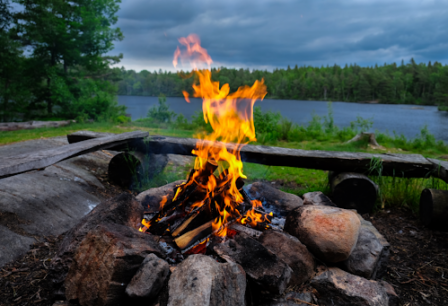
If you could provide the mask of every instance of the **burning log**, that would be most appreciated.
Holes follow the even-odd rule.
[[[376,201],[378,190],[378,186],[364,174],[350,172],[340,173],[329,172],[329,179],[332,195],[333,202],[339,207],[349,209],[356,209],[361,214],[370,213],[372,210]]]
[[[448,191],[443,190],[429,189],[424,189],[421,194],[420,203],[420,217],[421,221],[425,226],[430,227],[436,229],[447,231],[448,229]]]

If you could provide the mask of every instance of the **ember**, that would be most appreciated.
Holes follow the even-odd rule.
[[[266,94],[266,87],[263,80],[255,82],[252,87],[247,86],[241,87],[234,93],[229,93],[230,89],[228,83],[219,87],[219,82],[212,81],[210,69],[198,69],[199,65],[206,64],[210,68],[212,60],[205,49],[200,46],[200,39],[194,34],[178,40],[185,48],[184,52],[178,47],[174,54],[173,64],[176,68],[179,59],[183,62],[188,60],[193,68],[199,83],[193,85],[194,97],[199,97],[203,99],[204,120],[212,126],[213,132],[208,135],[200,134],[195,136],[200,139],[192,153],[196,156],[195,169],[191,171],[186,183],[176,186],[175,195],[171,202],[167,203],[166,197],[160,204],[160,211],[150,219],[142,221],[143,226],[140,231],[148,231],[154,234],[173,237],[176,244],[184,253],[201,243],[213,236],[226,237],[228,226],[236,222],[258,229],[264,229],[268,228],[273,215],[265,213],[261,202],[256,200],[250,200],[242,188],[246,177],[243,173],[243,166],[240,153],[241,148],[250,142],[256,140],[253,118],[253,105],[258,100],[262,100]],[[185,99],[189,102],[189,94],[184,92]],[[230,150],[227,144],[232,143]]]

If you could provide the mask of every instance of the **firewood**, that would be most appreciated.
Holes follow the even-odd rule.
[[[262,232],[245,226],[238,223],[235,223],[230,226],[229,227],[229,228],[238,232],[242,232],[252,237],[258,238],[262,233]]]
[[[191,246],[197,241],[206,238],[212,234],[213,230],[212,226],[213,222],[213,220],[206,223],[201,226],[194,229],[192,231],[188,232],[181,236],[174,239],[175,242],[178,247],[182,250],[183,250]]]

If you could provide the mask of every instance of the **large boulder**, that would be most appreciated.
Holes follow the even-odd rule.
[[[75,301],[84,306],[118,305],[125,303],[128,297],[125,293],[125,289],[147,255],[153,253],[160,257],[165,256],[154,237],[127,226],[115,224],[104,224],[97,227],[87,233],[74,254],[73,261],[64,282],[66,299],[70,301]]]
[[[266,211],[273,212],[275,216],[285,216],[291,211],[303,205],[303,200],[299,196],[281,191],[275,188],[268,184],[261,182],[256,182],[246,186],[244,188],[247,193],[252,200],[256,199],[262,202],[264,207]]]
[[[192,305],[211,306],[224,306],[245,305],[246,276],[244,271],[240,265],[231,262],[222,264],[218,263],[210,257],[202,255],[191,255],[178,266],[171,275],[169,282],[169,293],[168,306],[188,306]]]
[[[259,237],[259,241],[268,249],[278,256],[282,260],[293,270],[288,286],[295,286],[300,285],[312,278],[314,276],[315,262],[313,257],[306,247],[297,238],[286,233],[272,230],[267,230]]]
[[[334,263],[345,260],[349,257],[357,242],[361,223],[356,214],[352,211],[334,207],[317,205],[304,205],[290,213],[287,217],[284,230],[290,234],[298,238],[315,256],[324,261]]]
[[[338,268],[333,267],[320,272],[310,283],[317,291],[319,293],[318,297],[319,301],[322,305],[328,305],[343,306],[347,305],[368,306],[389,306],[389,299],[385,288],[379,283],[375,281],[370,281],[364,278],[350,274]]]
[[[93,230],[100,225],[114,224],[121,225],[136,229],[140,227],[143,216],[143,208],[139,202],[131,195],[126,192],[116,197],[104,201],[95,207],[90,213],[85,216],[71,229],[66,233],[60,245],[56,255],[53,259],[51,265],[53,279],[55,283],[62,283],[71,264],[74,256],[80,244],[89,232]]]

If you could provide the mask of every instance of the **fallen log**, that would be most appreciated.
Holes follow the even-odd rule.
[[[331,189],[333,202],[339,207],[347,209],[356,209],[360,215],[371,212],[375,204],[378,192],[378,186],[364,174],[349,172],[339,173],[329,172],[329,182]]]
[[[39,121],[17,122],[10,122],[0,123],[0,131],[10,131],[26,129],[33,129],[45,127],[59,127],[68,125],[73,122],[76,122],[73,120],[67,120],[65,121]]]
[[[8,177],[28,171],[42,169],[56,163],[66,159],[95,151],[105,149],[109,149],[117,145],[124,146],[136,139],[142,139],[148,135],[148,132],[137,131],[126,133],[111,136],[94,139],[73,144],[66,145],[59,147],[41,151],[13,156],[9,156],[4,158],[0,158],[0,178]]]
[[[420,218],[422,223],[426,226],[435,229],[447,231],[448,229],[448,191],[443,190],[429,189],[424,189],[421,194],[420,203]]]

